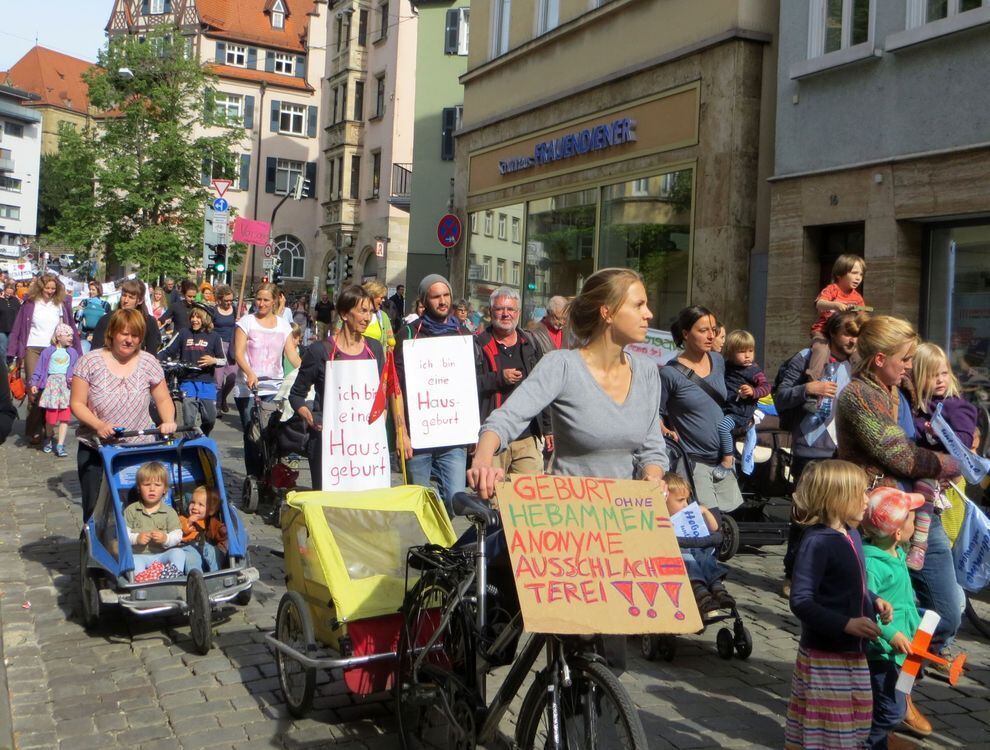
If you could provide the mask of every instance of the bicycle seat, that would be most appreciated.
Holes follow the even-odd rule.
[[[477,496],[464,492],[454,494],[452,501],[452,507],[454,515],[468,518],[473,523],[477,523],[489,526],[497,524],[498,520],[498,513],[489,505]]]

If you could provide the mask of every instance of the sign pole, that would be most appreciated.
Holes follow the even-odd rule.
[[[393,422],[395,426],[396,448],[399,458],[403,480],[403,484],[408,484],[406,464],[406,460],[404,454],[404,446],[403,435],[405,432],[404,411],[401,393],[390,398],[390,402],[392,408]]]
[[[242,276],[238,298],[239,310],[238,318],[247,312],[247,306],[244,301],[244,297],[248,267],[249,265],[246,258],[242,260],[243,267],[242,270]],[[253,244],[249,246],[253,261],[255,251],[255,247]]]

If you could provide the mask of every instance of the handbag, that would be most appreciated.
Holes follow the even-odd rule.
[[[957,538],[952,548],[956,578],[960,586],[967,591],[975,593],[983,589],[990,581],[990,521],[979,507],[967,500],[965,504],[965,518]]]
[[[9,387],[12,399],[19,402],[25,398],[27,391],[25,383],[20,374],[20,368],[12,369],[8,372],[8,379]]]

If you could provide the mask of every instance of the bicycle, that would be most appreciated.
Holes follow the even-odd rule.
[[[487,700],[487,676],[493,667],[505,664],[524,630],[521,612],[510,615],[499,604],[499,592],[488,584],[487,529],[498,523],[498,513],[478,498],[461,492],[453,498],[453,514],[468,518],[478,534],[473,548],[448,549],[434,545],[410,548],[407,554],[406,588],[395,685],[400,736],[405,750],[428,748],[473,748],[500,738],[499,723],[542,653],[546,653],[546,666],[539,672],[523,699],[514,738],[517,747],[562,750],[573,748],[648,748],[645,731],[629,694],[593,647],[594,637],[533,634],[511,662],[511,668],[490,704]],[[422,571],[417,582],[410,588],[410,571]]]

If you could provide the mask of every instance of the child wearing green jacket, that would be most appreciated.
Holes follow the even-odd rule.
[[[900,669],[911,650],[911,642],[921,621],[902,545],[908,544],[914,532],[915,510],[925,503],[925,498],[921,494],[904,492],[892,487],[878,487],[870,492],[868,506],[861,525],[864,536],[864,554],[868,589],[893,605],[893,618],[888,624],[878,623],[882,637],[867,643],[867,656],[871,678],[874,708],[872,724],[867,747],[882,750],[899,745],[903,741],[889,733],[903,721],[917,734],[930,734],[931,726],[912,703],[910,696],[895,691]]]

